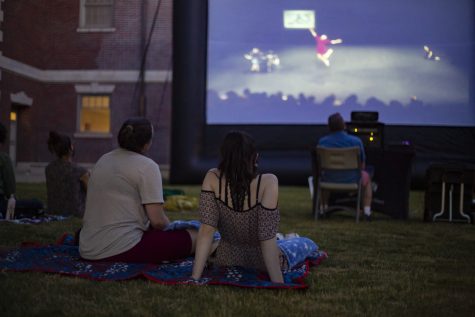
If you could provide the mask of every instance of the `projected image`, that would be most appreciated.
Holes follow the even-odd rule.
[[[257,1],[209,0],[207,98],[206,116],[208,124],[324,124],[329,114],[339,111],[349,120],[351,111],[378,111],[380,121],[389,124],[475,126],[475,101],[473,96],[474,72],[474,4],[472,0],[458,0],[456,5],[452,0],[383,0],[379,1],[363,0],[318,1],[308,0],[261,0]]]
[[[328,47],[329,44],[338,44],[342,43],[342,39],[329,40],[325,34],[318,36],[314,28],[310,28],[309,30],[312,35],[315,39],[316,43],[316,55],[319,60],[326,66],[329,67],[330,63],[329,59],[330,57],[333,53],[333,49],[329,48]]]

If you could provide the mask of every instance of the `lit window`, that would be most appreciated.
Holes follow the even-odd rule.
[[[80,25],[81,28],[97,28],[95,29],[113,28],[114,24],[114,0],[81,0],[81,4]]]
[[[81,95],[80,98],[80,122],[79,131],[89,133],[110,133],[110,96],[106,95]]]

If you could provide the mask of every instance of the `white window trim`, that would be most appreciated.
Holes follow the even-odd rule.
[[[116,28],[91,28],[79,27],[75,30],[79,33],[100,33],[100,32],[104,33],[111,32],[115,32],[116,30]]]
[[[79,22],[79,27],[75,30],[79,33],[108,32],[115,32],[117,28],[113,27],[98,28],[96,27],[87,27],[85,21],[85,1],[87,0],[80,0],[80,6],[79,17],[80,15]]]
[[[17,93],[11,93],[10,95],[10,99],[12,103],[15,103],[20,105],[27,106],[31,107],[33,103],[34,99],[30,97],[23,91],[21,91]]]
[[[76,132],[73,134],[74,138],[79,138],[98,139],[109,139],[113,137],[112,133],[102,133],[84,132]]]
[[[98,82],[93,82],[93,83],[86,85],[75,85],[75,87],[76,93],[81,94],[112,94],[115,88],[115,85],[103,85],[96,83]]]

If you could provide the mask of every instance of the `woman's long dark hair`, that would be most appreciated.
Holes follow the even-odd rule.
[[[60,134],[54,131],[50,131],[48,140],[47,142],[49,151],[55,154],[58,158],[62,158],[63,156],[71,154],[72,149],[72,145],[71,140],[67,135]]]
[[[218,166],[222,176],[224,175],[231,194],[232,204],[235,211],[243,211],[245,196],[249,193],[250,183],[256,176],[257,169],[256,164],[257,153],[254,139],[246,133],[239,131],[230,131],[225,137],[220,150],[221,156],[221,160]],[[227,197],[227,186],[225,186],[225,194]]]

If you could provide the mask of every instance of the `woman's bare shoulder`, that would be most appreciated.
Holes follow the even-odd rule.
[[[264,173],[266,174],[262,174],[261,179],[261,183],[266,184],[278,184],[278,179],[276,175],[271,173]]]
[[[215,188],[217,183],[220,176],[219,171],[217,168],[216,168],[209,169],[204,178],[202,186],[202,189],[208,191],[214,191]]]
[[[261,188],[260,192],[262,196],[260,200],[263,207],[267,209],[273,209],[277,208],[278,196],[279,189],[278,186],[278,179],[276,175],[269,173],[265,174],[262,174],[261,179]]]
[[[213,168],[209,169],[207,173],[212,173],[218,176],[220,175],[220,172],[218,168]]]
[[[261,178],[261,182],[260,187],[261,187],[263,191],[270,191],[268,190],[274,191],[278,191],[278,187],[279,185],[277,176],[271,173],[265,173],[267,174],[262,174]]]

